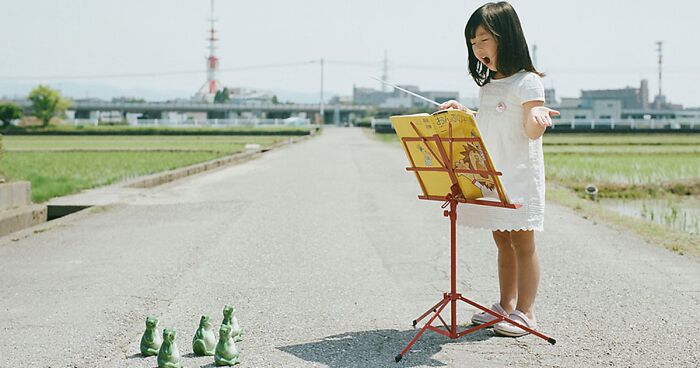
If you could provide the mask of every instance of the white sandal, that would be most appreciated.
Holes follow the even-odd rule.
[[[494,332],[499,335],[511,337],[521,337],[530,333],[506,321],[502,321],[494,324]],[[537,324],[534,320],[530,320],[524,313],[516,309],[508,315],[508,318],[520,324],[533,330],[537,328]]]
[[[474,324],[479,325],[490,322],[496,319],[493,315],[482,311],[483,312],[476,313],[472,316],[471,321]],[[491,310],[495,312],[504,316],[507,316],[507,312],[503,309],[500,303],[492,304]]]

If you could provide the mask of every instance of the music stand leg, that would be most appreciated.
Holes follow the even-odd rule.
[[[438,303],[439,307],[438,306],[433,315],[419,331],[404,349],[395,357],[395,361],[398,362],[402,359],[403,355],[410,350],[410,349],[421,336],[425,331],[427,329],[431,326],[433,321],[439,316],[442,311],[449,303],[449,299],[445,298],[440,302]]]

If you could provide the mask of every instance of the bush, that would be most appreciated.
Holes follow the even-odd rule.
[[[12,120],[21,119],[23,115],[21,107],[13,103],[0,103],[0,121],[2,121],[2,126],[5,127],[9,126]]]
[[[367,127],[367,128],[371,127],[371,122],[372,118],[370,117],[365,117],[355,120],[354,125],[360,127]]]

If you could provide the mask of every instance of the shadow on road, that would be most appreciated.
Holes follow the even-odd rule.
[[[369,367],[405,367],[428,366],[434,367],[445,366],[445,364],[431,357],[442,350],[443,345],[453,343],[463,343],[487,340],[494,336],[492,332],[487,330],[481,330],[458,339],[453,340],[432,332],[427,331],[398,364],[394,361],[395,356],[408,344],[418,331],[418,329],[414,329],[402,331],[385,329],[368,331],[350,332],[326,337],[319,341],[280,347],[278,349],[307,361],[320,363],[332,368]]]

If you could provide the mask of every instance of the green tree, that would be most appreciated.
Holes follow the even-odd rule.
[[[214,102],[217,103],[223,103],[230,102],[230,93],[227,87],[225,87],[221,90],[217,91],[214,98]]]
[[[39,85],[32,90],[27,98],[32,102],[32,114],[42,121],[44,127],[47,126],[51,118],[62,114],[65,110],[71,106],[71,102],[62,97],[59,91],[52,89],[47,86]]]
[[[22,110],[18,105],[11,103],[0,103],[0,120],[3,124],[3,127],[7,127],[11,122],[13,120],[22,118],[23,114],[22,115]]]

